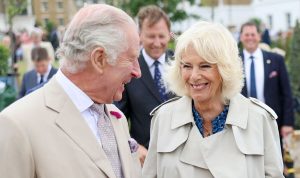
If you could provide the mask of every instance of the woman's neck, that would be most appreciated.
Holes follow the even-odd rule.
[[[222,112],[224,108],[224,104],[220,101],[205,103],[198,103],[195,101],[194,100],[195,104],[195,109],[197,110],[204,122],[210,122],[215,118]]]

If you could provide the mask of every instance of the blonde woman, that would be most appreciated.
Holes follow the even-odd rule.
[[[182,34],[177,41],[174,64],[167,74],[167,80],[171,90],[181,97],[170,101],[159,107],[152,112],[151,138],[148,152],[143,169],[143,177],[148,178],[236,178],[283,178],[283,169],[278,131],[276,121],[277,116],[268,106],[253,98],[246,98],[240,94],[243,83],[243,70],[236,43],[229,31],[221,25],[207,22],[199,22]]]

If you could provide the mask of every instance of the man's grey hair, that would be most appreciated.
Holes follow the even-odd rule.
[[[74,17],[67,28],[62,41],[58,50],[57,51],[57,56],[61,59],[60,63],[61,67],[72,73],[76,73],[78,70],[84,69],[86,63],[90,58],[91,53],[95,48],[100,47],[104,48],[104,51],[109,64],[116,64],[117,56],[128,49],[128,42],[126,36],[126,32],[124,31],[124,27],[129,24],[135,24],[131,17],[121,10],[117,8],[110,6],[102,4],[97,5],[87,5],[81,9],[79,11]]]

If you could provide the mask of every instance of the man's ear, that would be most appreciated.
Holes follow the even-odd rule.
[[[95,68],[97,70],[101,73],[103,73],[103,70],[104,68],[107,64],[105,52],[104,48],[100,47],[98,47],[96,48],[92,51],[90,56],[91,58],[91,62],[92,64]]]

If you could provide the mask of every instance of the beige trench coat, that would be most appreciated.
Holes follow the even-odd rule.
[[[82,116],[71,100],[58,83],[54,77],[45,86],[11,105],[0,114],[0,178],[116,178],[112,167],[105,153]],[[137,152],[131,153],[128,141],[130,138],[128,128],[127,120],[124,115],[118,119],[113,115],[109,111],[116,111],[121,113],[114,105],[109,104],[105,106],[114,129],[124,174],[124,178],[137,178],[141,177],[141,169],[137,154]]]
[[[280,148],[279,135],[276,122],[277,115],[269,107],[255,99],[248,99],[239,94],[230,101],[229,110],[226,121],[226,125],[224,130],[209,137],[203,138],[194,122],[192,111],[192,103],[191,99],[187,97],[183,97],[175,101],[170,102],[162,106],[155,112],[152,120],[150,145],[143,169],[142,174],[144,178],[224,178],[283,178],[283,167]]]

